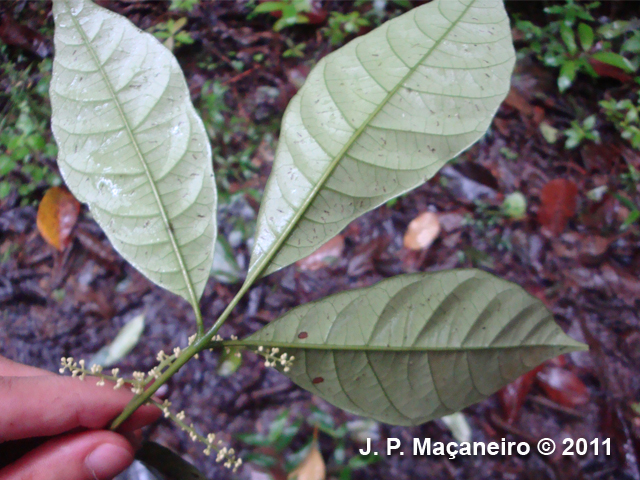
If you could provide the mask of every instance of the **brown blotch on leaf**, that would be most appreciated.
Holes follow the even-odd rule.
[[[318,384],[324,382],[324,378],[322,377],[317,377],[312,380],[313,385],[314,384]]]
[[[308,337],[308,333],[306,332],[301,332],[298,334],[298,338],[301,339],[306,339]]]

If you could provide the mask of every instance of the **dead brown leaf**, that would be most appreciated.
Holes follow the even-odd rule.
[[[554,235],[559,235],[565,228],[569,219],[575,215],[577,207],[577,199],[578,189],[575,183],[567,179],[559,178],[550,181],[543,187],[540,195],[541,205],[538,211],[538,220],[544,230]]]
[[[344,249],[344,236],[340,235],[334,237],[309,256],[299,260],[296,264],[301,271],[316,271],[329,265],[336,259],[340,258]]]
[[[561,405],[569,407],[574,407],[585,404],[589,401],[590,395],[588,388],[576,374],[563,368],[553,366],[544,369],[538,372],[536,378],[538,383],[550,399]]]
[[[47,57],[51,53],[51,49],[47,42],[46,38],[38,32],[25,25],[20,24],[5,10],[2,15],[2,20],[0,23],[0,39],[4,44],[15,46],[33,53],[43,58]]]
[[[356,277],[375,270],[376,265],[380,262],[381,258],[389,243],[387,238],[383,237],[376,237],[356,246],[347,267],[347,275]]]
[[[309,452],[305,458],[287,477],[290,480],[325,480],[326,476],[326,466],[318,447],[317,441],[314,440]]]
[[[515,87],[511,87],[510,91],[504,101],[505,104],[519,111],[523,115],[527,117],[532,117],[534,114],[534,109],[532,105],[521,95]]]

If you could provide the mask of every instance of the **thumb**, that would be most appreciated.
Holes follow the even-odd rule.
[[[34,479],[43,480],[110,480],[129,466],[134,458],[133,447],[125,438],[118,434],[106,431],[91,431],[66,435],[52,439],[19,459],[19,460],[0,471],[0,480]]]

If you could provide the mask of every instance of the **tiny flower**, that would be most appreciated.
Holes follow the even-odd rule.
[[[144,390],[139,386],[134,385],[134,386],[131,387],[131,392],[137,395],[142,394]]]

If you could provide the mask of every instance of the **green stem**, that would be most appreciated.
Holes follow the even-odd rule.
[[[195,315],[196,322],[197,326],[197,338],[203,337],[204,333],[204,326],[202,314],[198,304],[194,304],[196,305],[192,305]]]
[[[195,355],[203,350],[210,348],[209,343],[222,325],[227,319],[235,307],[250,288],[254,280],[252,279],[244,284],[214,324],[204,336],[199,334],[197,340],[191,345],[182,351],[180,355],[154,383],[141,394],[134,397],[127,405],[120,415],[111,424],[110,429],[115,430],[141,406],[146,403],[153,394],[165,383],[186,363]]]
[[[197,342],[182,351],[180,355],[156,381],[140,395],[136,395],[127,405],[120,415],[112,422],[110,429],[114,431],[141,406],[146,403],[153,394],[165,383],[170,379],[172,375],[194,355],[199,351],[195,348],[201,343]]]
[[[216,335],[219,329],[227,319],[239,302],[251,287],[254,279],[250,279],[244,284],[211,328],[207,332],[198,344],[203,343],[203,349],[208,348],[208,344],[212,338]]]

